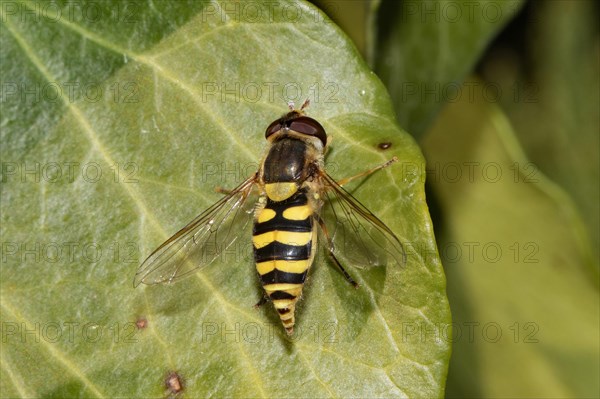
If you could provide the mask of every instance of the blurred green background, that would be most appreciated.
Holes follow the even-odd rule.
[[[447,288],[453,317],[453,350],[446,390],[447,397],[599,397],[599,230],[599,54],[598,3],[593,1],[437,1],[358,0],[352,1],[314,1],[348,34],[391,93],[400,125],[418,140],[426,156],[428,201],[448,282]]]

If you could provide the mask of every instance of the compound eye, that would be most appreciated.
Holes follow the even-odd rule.
[[[271,123],[266,130],[265,134],[265,138],[268,138],[275,133],[279,132],[283,127],[281,118]]]
[[[289,129],[294,131],[300,133],[316,137],[320,139],[324,146],[326,145],[327,137],[324,129],[319,122],[309,117],[303,116],[289,121]]]

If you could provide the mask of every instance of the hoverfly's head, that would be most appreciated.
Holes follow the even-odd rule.
[[[304,114],[304,110],[309,104],[309,100],[306,100],[300,109],[294,109],[293,102],[289,104],[290,110],[287,114],[276,120],[271,123],[266,130],[265,134],[265,138],[270,141],[287,135],[290,131],[301,135],[314,137],[318,138],[324,147],[325,147],[327,140],[326,132],[320,123],[314,119],[309,117]]]

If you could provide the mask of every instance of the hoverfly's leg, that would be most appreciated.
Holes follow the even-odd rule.
[[[214,188],[214,190],[215,192],[220,193],[224,195],[231,195],[233,192],[233,190],[223,188],[223,187],[218,186]],[[257,173],[255,173],[253,177],[250,177],[255,179],[257,177]]]
[[[310,100],[308,97],[303,103],[300,109],[302,111],[310,105]]]
[[[222,187],[218,186],[214,188],[215,192],[220,193],[224,195],[230,195],[232,192],[232,190],[225,189]]]
[[[254,305],[254,308],[257,309],[261,307],[263,305],[268,302],[268,298],[263,292],[263,295],[259,301]]]
[[[317,216],[320,226],[327,240],[327,248],[329,253],[334,261],[341,271],[348,282],[354,286],[354,288],[358,288],[359,284],[355,282],[355,281],[343,267],[339,261],[336,257],[333,252],[333,243],[330,237],[326,226],[321,218]]]
[[[340,186],[342,186],[357,178],[358,178],[369,175],[381,169],[385,168],[398,161],[398,159],[395,155],[392,159],[376,167],[361,173],[354,176],[343,179],[337,182]]]

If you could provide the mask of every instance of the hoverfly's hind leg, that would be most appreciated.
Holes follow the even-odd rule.
[[[268,302],[268,298],[267,295],[263,293],[263,295],[259,301],[254,305],[254,308],[257,309],[261,307],[263,305]]]
[[[367,176],[381,169],[385,168],[398,161],[398,159],[395,155],[392,159],[371,169],[353,176],[343,179],[337,182],[340,186],[342,186],[350,182],[351,181],[364,176]]]
[[[229,190],[219,186],[215,187],[214,191],[221,194],[226,195],[230,195],[232,192],[232,190]]]
[[[330,237],[327,229],[323,221],[320,217],[317,217],[318,221],[323,232],[327,240],[327,248],[330,255],[346,279],[354,288],[358,288],[359,284],[354,280],[344,268],[339,261],[333,252],[333,243]]]

